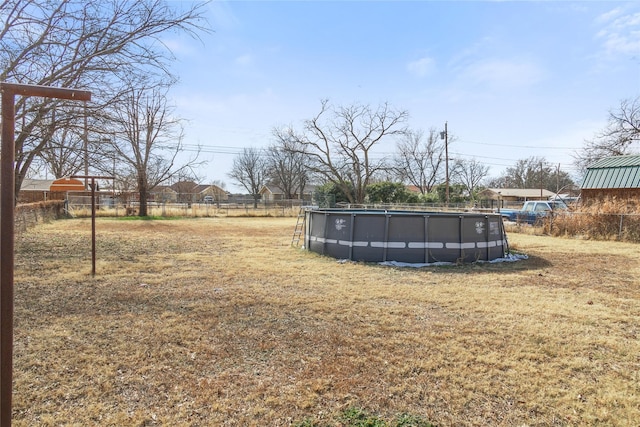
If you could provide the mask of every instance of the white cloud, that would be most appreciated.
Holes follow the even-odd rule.
[[[252,64],[253,62],[253,57],[249,54],[245,54],[238,57],[236,57],[234,62],[239,65],[243,66],[247,66]]]
[[[622,9],[618,7],[618,8],[613,9],[608,12],[602,14],[596,18],[596,22],[602,23],[606,23],[616,19],[619,16],[623,13]]]
[[[621,54],[634,55],[640,53],[640,41],[638,38],[640,35],[638,32],[634,32],[628,35],[616,34],[608,34],[603,44],[605,51],[609,54]]]
[[[234,28],[240,25],[238,20],[232,10],[230,2],[226,1],[215,1],[207,3],[212,17],[212,27],[218,30],[222,29],[227,30]]]
[[[465,93],[467,97],[472,93],[480,94],[478,90],[489,89],[493,91],[503,89],[527,88],[540,82],[547,77],[547,69],[531,54],[522,54],[522,49],[518,49],[501,39],[491,36],[486,36],[478,39],[473,43],[458,52],[454,52],[448,64],[452,74],[456,76],[456,92]]]
[[[278,100],[277,94],[268,86],[255,93],[237,92],[225,95],[216,95],[187,91],[177,95],[175,98],[177,106],[181,111],[185,112],[187,119],[191,116],[207,117],[221,116],[236,117],[240,121],[245,120],[243,112],[260,111],[277,102]]]
[[[193,45],[191,41],[180,38],[168,38],[161,41],[175,56],[191,56],[197,54],[197,50]]]
[[[461,78],[473,84],[490,86],[495,89],[500,88],[506,88],[529,87],[544,79],[545,75],[545,71],[537,64],[531,60],[521,59],[510,60],[502,59],[489,59],[471,63],[461,70]]]
[[[613,56],[621,54],[626,55],[636,55],[640,53],[640,13],[625,14],[619,7],[609,12],[598,17],[595,21],[603,26],[596,34],[596,38],[601,40],[602,45],[607,56]]]
[[[418,77],[423,77],[429,74],[434,71],[435,65],[435,61],[431,58],[426,57],[413,61],[409,62],[407,65],[407,70],[412,74]]]

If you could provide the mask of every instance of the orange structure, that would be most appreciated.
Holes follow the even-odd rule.
[[[31,203],[52,200],[64,200],[68,192],[83,192],[87,191],[84,185],[84,181],[74,178],[67,177],[53,180],[39,179],[25,179],[22,183],[18,197],[18,203]]]
[[[50,187],[50,192],[55,192],[78,191],[85,191],[86,189],[82,181],[74,178],[62,178],[53,181]]]

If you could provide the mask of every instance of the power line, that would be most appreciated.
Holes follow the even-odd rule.
[[[493,166],[498,166],[511,167],[521,159],[513,159],[499,158],[491,156],[484,156],[472,154],[467,154],[455,152],[451,152],[451,154],[456,157],[463,157],[475,159],[477,158],[486,159],[497,160],[501,160],[509,163],[508,164],[491,162],[484,161],[480,161],[480,163]],[[567,169],[573,169],[578,170],[579,168],[574,166],[570,166],[567,164],[562,168]],[[545,162],[553,164],[558,163],[558,162],[547,161]]]
[[[485,156],[473,154],[469,154],[449,151],[450,160],[463,159],[461,158],[473,160],[482,159],[487,159],[491,161],[483,160],[479,160],[479,163],[490,166],[505,167],[514,167],[518,161],[526,159],[522,158],[520,159],[506,158],[502,158],[491,156]],[[377,153],[380,154],[385,154],[387,155],[370,157],[371,160],[383,160],[387,159],[396,153]],[[563,163],[563,169],[572,169],[579,170],[580,168],[573,166],[569,163]],[[545,159],[545,162],[551,164],[556,164],[560,162]]]
[[[474,141],[459,139],[455,142],[464,142],[470,144],[482,145],[487,146],[492,146],[508,148],[513,148],[542,149],[565,150],[578,150],[574,147],[542,146],[516,145],[499,144]]]
[[[240,155],[246,147],[239,147],[222,145],[181,144],[181,151],[196,152],[211,154]],[[491,156],[487,156],[457,152],[450,152],[449,154],[454,157],[472,159],[487,159],[491,161],[482,160],[478,161],[484,165],[504,168],[509,167],[514,167],[520,159],[506,158]],[[464,140],[467,142],[480,145],[495,146],[509,148],[550,148],[548,147],[517,146],[487,143],[473,142]],[[397,153],[386,151],[377,153],[379,157],[374,157],[370,160],[383,160]],[[267,156],[268,148],[263,147],[259,147],[255,149],[263,156]],[[579,170],[579,168],[566,163],[563,167],[564,170]],[[556,149],[567,149],[569,148],[552,147]],[[548,161],[546,163],[557,163]]]

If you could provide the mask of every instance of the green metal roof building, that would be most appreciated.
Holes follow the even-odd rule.
[[[607,197],[613,197],[620,199],[640,201],[640,155],[626,155],[624,156],[616,156],[604,158],[588,166],[586,174],[581,187],[581,197],[583,202],[587,203],[603,199]]]

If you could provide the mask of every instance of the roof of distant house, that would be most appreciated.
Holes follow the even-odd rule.
[[[51,191],[55,192],[74,191],[84,191],[85,189],[83,182],[81,180],[73,178],[61,178],[57,179],[23,179],[20,190],[23,191]]]
[[[54,180],[44,179],[23,179],[20,190],[33,191],[49,191],[52,184],[53,184]]]
[[[521,198],[532,197],[546,197],[553,196],[555,193],[545,189],[535,188],[524,189],[516,188],[489,188],[487,190],[496,194],[500,194],[502,197],[517,197]]]

